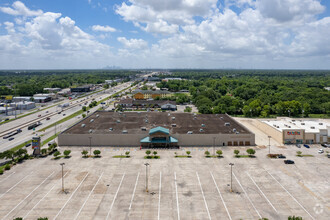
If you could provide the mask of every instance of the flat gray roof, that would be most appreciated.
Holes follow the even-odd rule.
[[[250,134],[251,132],[229,116],[225,114],[203,114],[181,113],[155,112],[125,112],[121,113],[117,112],[97,111],[91,115],[63,132],[66,134],[88,134],[91,129],[93,134],[122,134],[123,130],[126,130],[128,134],[148,134],[150,129],[159,126],[169,129],[171,134],[187,134],[188,131],[192,131],[195,134],[234,134],[238,132],[241,134]],[[141,129],[143,126],[145,129]]]

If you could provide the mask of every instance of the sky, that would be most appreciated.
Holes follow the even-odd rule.
[[[324,0],[163,0],[24,0],[18,1],[0,0],[0,69],[96,69],[112,66],[132,69],[157,68],[170,69],[174,68],[209,69],[225,68],[246,69],[330,69],[330,0]]]

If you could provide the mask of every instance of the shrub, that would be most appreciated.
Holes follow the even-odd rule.
[[[48,217],[41,217],[36,220],[48,220]]]
[[[88,151],[84,150],[80,153],[84,156],[82,157],[87,157]]]
[[[205,151],[205,153],[203,153],[207,156],[205,157],[208,157],[210,156],[210,152],[209,151]]]
[[[46,148],[42,148],[44,149],[41,149],[41,154],[45,155],[47,153],[47,149]]]
[[[82,114],[82,117],[85,118],[86,116],[86,114]]]
[[[68,158],[71,152],[71,150],[65,150],[63,153],[66,159],[67,158]]]
[[[130,151],[126,151],[125,153],[126,157],[129,157]]]
[[[0,174],[1,176],[4,172],[2,168],[0,168]]]
[[[268,154],[266,155],[270,158],[277,158],[278,156],[278,154]]]
[[[221,150],[217,150],[216,152],[220,158],[220,156],[221,156],[223,152]]]
[[[188,156],[189,158],[191,153],[190,151],[186,151],[186,153]]]
[[[11,168],[9,164],[6,164],[4,168],[6,169],[4,170],[10,170],[10,168]]]
[[[153,153],[155,157],[157,155],[157,151],[155,151]]]
[[[234,154],[236,155],[236,158],[240,152],[239,150],[234,150]]]
[[[102,153],[101,152],[100,150],[94,150],[93,153],[96,157],[100,157],[98,156]]]
[[[54,154],[54,158],[57,159],[58,157],[61,153],[62,152],[56,151]]]
[[[295,152],[297,153],[297,156],[301,156],[302,152],[300,151]]]
[[[289,216],[288,219],[289,220],[302,220],[302,217],[296,216],[298,217],[293,216]]]
[[[251,148],[250,148],[245,151],[251,156],[255,154],[255,150]]]
[[[21,217],[17,217],[12,220],[23,220],[23,218]]]

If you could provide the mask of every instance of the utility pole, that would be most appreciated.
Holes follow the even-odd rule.
[[[269,140],[269,155],[270,153],[270,140],[271,136],[268,136]]]
[[[91,151],[91,142],[92,138],[93,137],[89,136],[90,144],[90,156],[92,156]]]
[[[62,167],[62,192],[64,192],[64,183],[63,172],[63,168],[65,164],[66,163],[60,163],[60,164]]]
[[[143,164],[146,166],[146,192],[148,192],[148,166],[151,164],[148,163]]]
[[[231,181],[230,188],[231,186],[230,191],[231,192],[233,192],[232,187],[232,166],[235,164],[233,163],[229,163],[229,164],[231,167]]]

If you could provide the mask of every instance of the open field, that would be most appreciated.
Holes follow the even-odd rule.
[[[146,160],[144,151],[133,148],[129,149],[131,153],[131,158],[111,158],[115,155],[123,154],[128,149],[106,148],[99,148],[102,152],[102,158],[81,158],[82,148],[72,148],[72,158],[55,160],[50,157],[31,160],[15,166],[0,177],[0,199],[7,202],[0,203],[0,219],[12,219],[17,216],[26,219],[36,219],[40,217],[47,217],[51,219],[257,219],[264,217],[271,219],[285,219],[290,215],[301,216],[305,219],[329,219],[330,215],[329,167],[329,159],[323,154],[316,154],[318,146],[314,146],[310,149],[302,149],[315,157],[299,158],[295,156],[296,148],[289,145],[284,148],[273,147],[272,153],[282,153],[295,161],[296,165],[285,165],[281,159],[267,159],[268,149],[261,149],[256,147],[256,158],[233,158],[233,149],[240,149],[241,153],[245,153],[246,147],[236,148],[222,147],[224,158],[204,158],[205,148],[195,148],[176,150],[156,150],[161,158],[156,160]],[[185,155],[185,150],[190,150],[193,158],[174,158],[174,152]],[[64,161],[64,186],[66,193],[61,192],[61,165]],[[230,192],[230,162],[234,163],[233,170],[233,192]],[[145,192],[146,184],[146,161],[150,164],[148,172],[149,192]],[[213,147],[209,151],[213,154]]]

